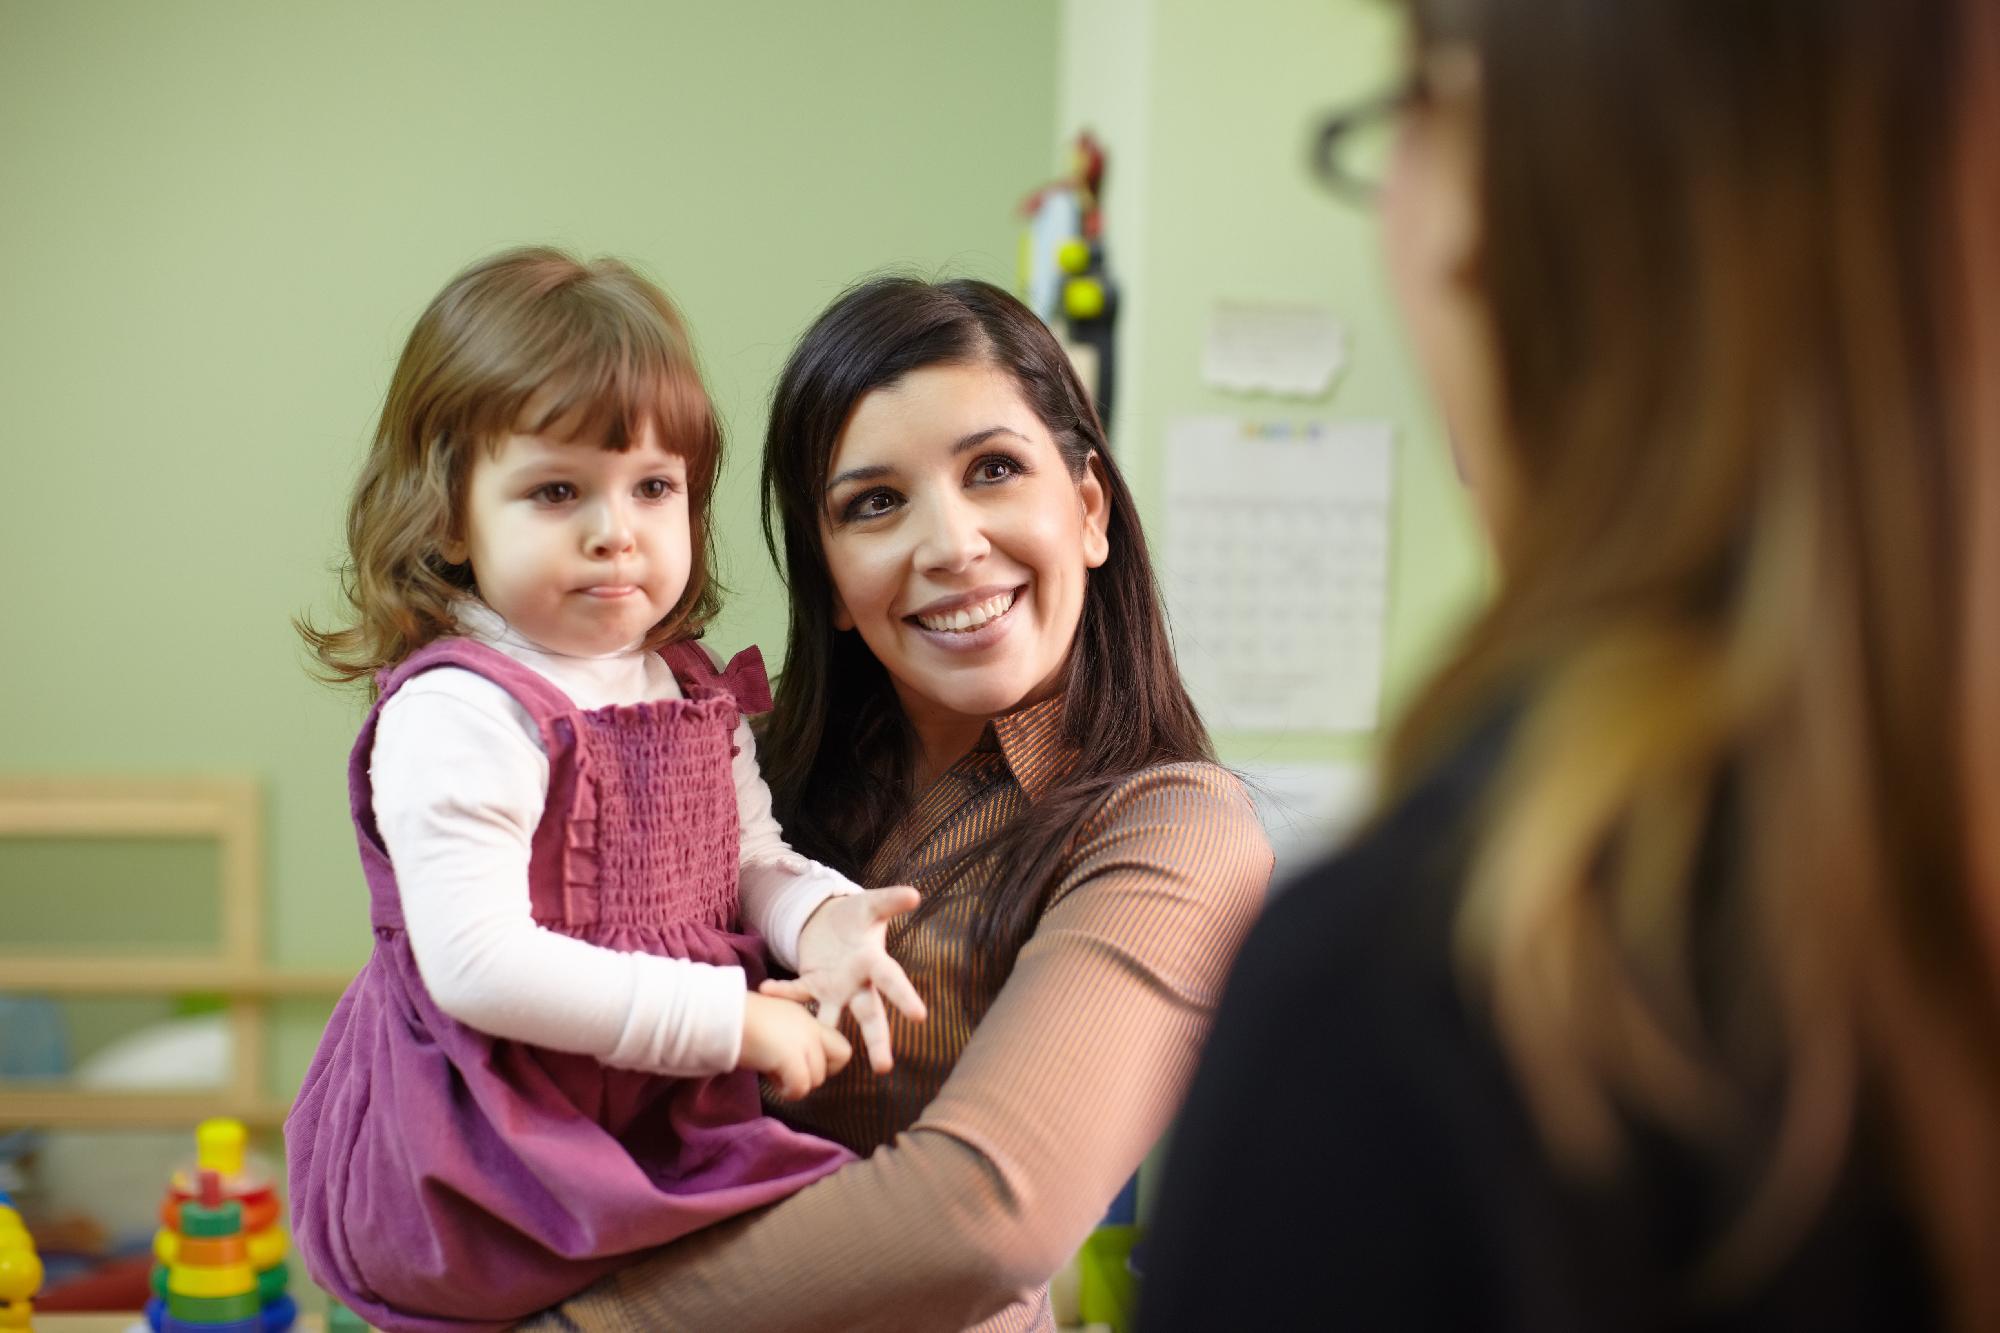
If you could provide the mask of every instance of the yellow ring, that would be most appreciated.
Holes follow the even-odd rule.
[[[255,1274],[250,1264],[240,1263],[214,1267],[172,1266],[169,1270],[168,1292],[193,1297],[210,1297],[231,1296],[256,1292]]]
[[[250,1235],[247,1239],[248,1259],[253,1268],[261,1272],[274,1266],[285,1258],[288,1252],[288,1243],[283,1228],[273,1227]]]

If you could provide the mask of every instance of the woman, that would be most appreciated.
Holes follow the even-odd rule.
[[[775,391],[763,469],[768,521],[792,593],[788,659],[761,746],[780,821],[797,848],[870,884],[914,883],[924,901],[890,928],[890,948],[930,1008],[922,1027],[892,1016],[896,1068],[880,1079],[854,1065],[802,1102],[773,1108],[793,1124],[838,1140],[867,1157],[750,1220],[713,1228],[642,1262],[552,1314],[550,1326],[591,1328],[1008,1330],[1052,1327],[1045,1282],[1077,1249],[1178,1107],[1230,959],[1260,904],[1272,857],[1241,787],[1218,766],[1174,665],[1142,533],[1085,392],[1050,332],[1017,301],[987,284],[888,278],[851,290],[823,314],[794,351]]]
[[[1394,738],[1387,805],[1354,848],[1281,895],[1244,948],[1176,1141],[1145,1269],[1147,1330],[1311,1327],[1568,1329],[2000,1327],[2000,1011],[1969,872],[1958,711],[1966,540],[1959,493],[1974,443],[1953,407],[1966,385],[1955,150],[1972,133],[1966,25],[1985,0],[1619,0],[1414,0],[1416,77],[1388,106],[1399,123],[1383,199],[1393,281],[1489,522],[1502,577],[1498,596]]]

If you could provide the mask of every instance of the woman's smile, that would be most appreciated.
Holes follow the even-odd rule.
[[[1014,622],[1013,611],[1026,592],[1027,584],[994,592],[984,589],[959,596],[939,599],[920,611],[903,618],[939,649],[954,652],[974,651],[991,646],[1007,634]]]

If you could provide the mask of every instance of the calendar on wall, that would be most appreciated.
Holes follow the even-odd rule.
[[[1180,663],[1197,704],[1214,731],[1350,732],[1372,730],[1378,719],[1388,585],[1394,437],[1387,423],[1261,421],[1227,416],[1198,416],[1170,422],[1166,443],[1165,543],[1160,564]]]

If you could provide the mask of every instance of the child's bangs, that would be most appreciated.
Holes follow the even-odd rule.
[[[705,475],[713,466],[720,441],[714,411],[678,330],[656,322],[660,315],[648,309],[654,320],[606,319],[604,311],[578,312],[598,315],[559,340],[546,364],[553,367],[524,405],[516,429],[573,442],[590,442],[620,452],[630,448],[651,424],[663,449],[687,459],[691,473]]]

